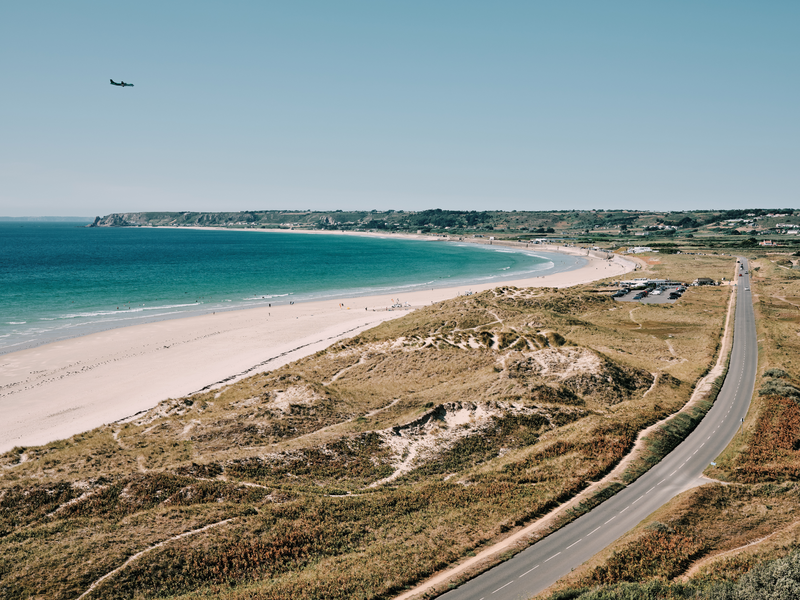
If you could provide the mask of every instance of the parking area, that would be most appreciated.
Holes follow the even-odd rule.
[[[686,290],[677,286],[662,286],[662,288],[658,288],[654,290],[647,292],[643,290],[631,290],[624,295],[615,297],[616,300],[627,302],[638,302],[648,304],[658,304],[673,303],[679,298],[682,293],[681,289]],[[675,297],[676,293],[679,296]]]

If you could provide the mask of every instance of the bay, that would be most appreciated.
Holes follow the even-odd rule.
[[[88,228],[71,223],[0,223],[0,354],[107,329],[164,319],[274,304],[392,293],[402,301],[402,293],[426,288],[451,287],[529,277],[573,268],[583,263],[581,258],[462,243],[377,237],[261,231],[148,228]]]

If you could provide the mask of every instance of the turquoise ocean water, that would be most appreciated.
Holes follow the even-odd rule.
[[[218,311],[358,295],[391,294],[403,301],[403,293],[426,288],[462,286],[538,275],[571,269],[583,264],[583,259],[561,255],[517,251],[502,247],[402,239],[331,235],[311,235],[257,231],[132,228],[87,228],[71,223],[0,223],[0,354],[106,329]]]

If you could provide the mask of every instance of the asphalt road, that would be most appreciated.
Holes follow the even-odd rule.
[[[734,323],[734,339],[728,374],[714,406],[690,436],[658,464],[632,484],[590,512],[505,562],[439,597],[448,600],[509,600],[526,599],[540,592],[619,538],[676,495],[703,482],[700,478],[703,471],[723,450],[737,434],[748,409],[754,388],[757,365],[757,342],[749,275],[738,277],[738,294]],[[743,272],[749,269],[745,260]]]

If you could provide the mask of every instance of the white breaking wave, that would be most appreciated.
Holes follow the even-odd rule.
[[[163,305],[148,307],[141,307],[143,306],[129,308],[125,307],[119,309],[113,310],[77,313],[63,315],[54,319],[48,318],[44,318],[41,320],[70,319],[98,317],[116,315],[124,312],[129,313],[164,310],[193,306],[197,306],[203,303],[199,302],[192,303],[168,305]]]

